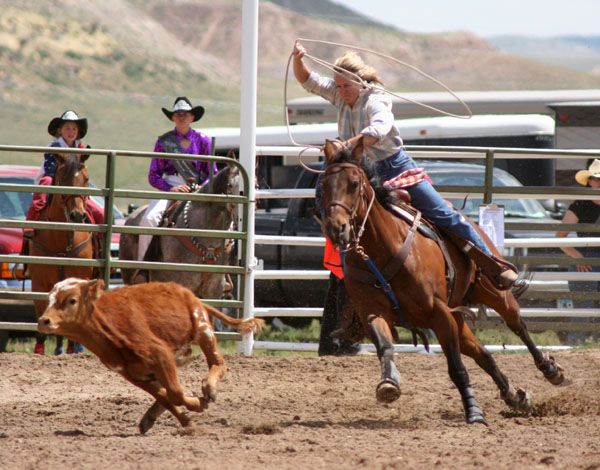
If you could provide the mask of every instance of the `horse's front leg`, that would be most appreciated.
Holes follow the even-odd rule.
[[[475,399],[473,390],[471,386],[468,373],[461,359],[458,326],[449,308],[441,300],[436,299],[435,309],[432,327],[445,355],[447,360],[449,376],[459,391],[462,401],[467,423],[478,423],[487,424],[483,412]]]
[[[393,360],[394,351],[392,334],[389,325],[382,317],[371,315],[368,319],[369,331],[370,337],[376,348],[382,372],[381,379],[376,389],[376,396],[378,401],[386,403],[392,402],[398,399],[401,395],[400,384],[400,374]]]

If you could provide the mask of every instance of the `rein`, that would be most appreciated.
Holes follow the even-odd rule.
[[[325,173],[334,174],[345,169],[356,167],[361,169],[361,184],[356,204],[351,208],[340,201],[334,200],[329,204],[329,208],[337,206],[344,208],[350,216],[350,222],[352,229],[357,235],[350,243],[345,252],[354,250],[361,258],[371,273],[345,265],[344,274],[361,282],[368,283],[375,281],[375,286],[382,289],[392,304],[393,309],[396,313],[401,326],[412,331],[414,340],[416,341],[416,335],[423,336],[409,324],[401,310],[399,302],[389,282],[394,277],[405,262],[413,243],[416,232],[420,224],[421,213],[417,212],[415,217],[401,247],[387,264],[381,269],[370,259],[360,241],[365,229],[368,218],[373,207],[376,195],[372,187],[372,193],[360,227],[356,230],[356,216],[361,203],[367,196],[365,177],[364,173],[357,163],[339,163],[331,165]],[[425,339],[424,344],[428,344]]]

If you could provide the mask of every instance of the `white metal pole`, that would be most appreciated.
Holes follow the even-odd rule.
[[[255,215],[255,170],[257,83],[258,16],[258,10],[259,0],[242,0],[242,33],[241,56],[241,90],[240,123],[240,161],[247,172],[249,177],[249,188],[244,188],[244,192],[250,199],[247,224],[248,242],[245,268],[246,272],[244,294],[244,318],[252,317],[254,306],[254,269],[256,265],[254,245]],[[242,342],[243,353],[248,357],[252,354],[254,339],[252,334],[247,334]]]

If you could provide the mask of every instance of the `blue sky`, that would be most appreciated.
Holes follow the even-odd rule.
[[[387,24],[391,24],[409,32],[432,32],[466,30],[483,37],[505,34],[517,34],[544,37],[569,34],[600,35],[600,0],[333,0],[364,14]]]

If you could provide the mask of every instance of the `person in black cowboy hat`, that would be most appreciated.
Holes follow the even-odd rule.
[[[59,117],[55,117],[49,122],[47,130],[50,135],[54,138],[48,145],[48,147],[64,148],[90,148],[80,141],[87,134],[88,126],[87,119],[79,117],[75,111],[71,110],[67,110]],[[54,153],[45,153],[43,163],[38,174],[35,179],[36,184],[43,185],[51,185],[58,164],[56,154]],[[38,220],[42,211],[46,206],[48,201],[48,194],[42,193],[33,193],[32,202],[27,214],[27,220]],[[86,207],[91,214],[95,223],[103,223],[104,219],[104,215],[102,209],[93,203],[86,202]]]
[[[172,110],[161,108],[164,115],[175,124],[175,128],[157,138],[153,152],[168,153],[179,153],[189,155],[212,155],[211,139],[205,134],[192,128],[191,124],[201,119],[205,111],[202,106],[193,106],[191,102],[186,96],[175,98]],[[201,186],[205,185],[213,174],[217,172],[216,164],[197,160],[191,161],[163,158],[155,158],[151,161],[148,178],[149,183],[155,188],[162,191],[181,192],[189,192],[191,183]],[[160,222],[162,215],[168,204],[168,200],[151,200],[141,221],[141,225],[156,227]],[[152,238],[150,235],[140,235],[138,243],[138,259],[142,261]]]

